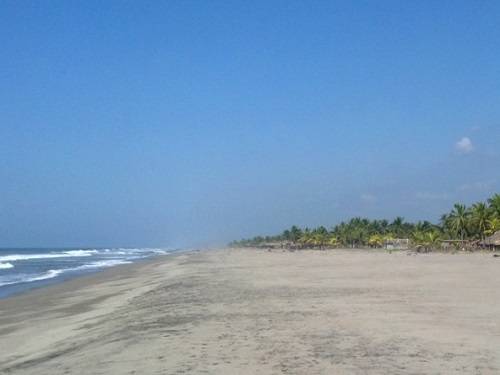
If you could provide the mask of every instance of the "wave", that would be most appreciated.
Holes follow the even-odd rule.
[[[84,257],[91,256],[98,253],[98,250],[70,250],[72,251],[67,251],[59,253],[50,253],[28,254],[13,254],[4,256],[0,256],[0,262],[38,259],[60,258],[71,257]]]
[[[58,270],[50,270],[41,275],[30,277],[24,280],[20,281],[21,282],[30,282],[43,280],[53,278],[66,271],[64,269],[60,269]]]
[[[167,250],[158,248],[109,248],[107,249],[100,249],[98,253],[108,256],[127,256],[127,259],[136,259],[146,257],[153,255],[165,255],[171,253]]]
[[[66,271],[69,270],[73,271],[89,269],[98,268],[103,268],[115,266],[117,265],[128,264],[132,263],[131,261],[122,259],[111,259],[109,260],[103,260],[94,262],[77,267],[65,269]]]
[[[150,251],[156,254],[161,255],[166,255],[170,253],[169,251],[161,249],[151,249]]]
[[[69,256],[87,256],[95,254],[97,254],[100,252],[97,250],[71,250],[69,251],[62,252],[66,255]]]
[[[36,281],[55,277],[63,273],[91,269],[111,267],[113,266],[132,263],[132,262],[125,260],[101,260],[103,261],[98,261],[86,264],[76,267],[66,268],[64,269],[50,270],[43,274],[42,275],[30,278],[29,281]]]
[[[115,248],[73,249],[47,250],[43,250],[24,252],[13,250],[10,254],[2,252],[0,256],[0,286],[34,283],[59,277],[64,278],[64,275],[71,276],[74,274],[82,273],[123,264],[128,264],[140,259],[158,255],[169,254],[171,250],[163,248],[120,248]]]
[[[2,286],[15,284],[32,282],[50,279],[58,276],[64,273],[82,271],[86,270],[111,267],[124,264],[129,264],[133,262],[126,260],[110,259],[112,260],[103,260],[90,263],[75,267],[60,269],[49,270],[41,274],[33,276],[24,274],[24,275],[19,274],[15,276],[16,277],[2,282],[0,279],[0,287]]]

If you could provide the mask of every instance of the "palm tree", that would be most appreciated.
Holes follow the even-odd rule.
[[[485,232],[486,235],[492,235],[498,231],[500,231],[500,218],[494,217],[493,217],[489,219],[487,223],[487,228]]]
[[[456,203],[453,209],[449,215],[448,214],[448,219],[450,227],[455,234],[460,236],[461,240],[464,240],[467,234],[467,229],[469,225],[469,212],[464,204],[463,205]]]
[[[430,249],[435,249],[439,247],[440,245],[440,243],[441,237],[439,232],[435,230],[431,230],[426,233],[427,246],[428,245]]]
[[[388,231],[389,224],[387,220],[383,219],[384,220],[380,220],[379,223],[381,229],[381,233],[384,234]]]
[[[303,247],[306,247],[308,245],[312,244],[312,235],[309,229],[307,227],[302,233],[298,241],[300,242]]]
[[[435,229],[435,227],[437,227],[430,222],[426,220],[423,221],[420,221],[415,224],[414,227],[415,230],[420,231],[426,232]]]
[[[368,243],[371,247],[380,248],[382,247],[384,242],[384,238],[379,234],[375,234],[371,235],[368,241]]]
[[[485,232],[488,228],[488,221],[490,217],[490,213],[485,203],[480,202],[473,205],[470,213],[471,223],[476,232],[480,239],[484,239],[485,235]]]
[[[316,233],[312,235],[312,242],[311,240],[312,245],[321,248],[319,249],[323,249],[323,246],[326,241],[326,237],[322,234],[320,233]]]
[[[351,245],[350,244],[350,239],[349,228],[345,222],[341,222],[340,224],[336,226],[333,230],[333,232],[338,238],[341,243],[345,246]]]
[[[354,236],[356,244],[360,245],[361,246],[365,245],[368,241],[368,236],[369,234],[366,228],[364,227],[359,227],[354,230]]]
[[[440,236],[438,231],[432,230],[425,232],[417,230],[413,232],[411,236],[413,244],[416,246],[419,252],[422,248],[426,252],[430,251],[430,250],[438,248],[440,245]]]
[[[440,224],[443,231],[444,232],[451,232],[450,219],[450,218],[449,214],[442,214],[440,218]]]
[[[404,230],[404,219],[405,218],[397,216],[390,225],[390,229],[396,236],[401,237],[402,237]]]
[[[499,218],[500,218],[500,193],[499,195],[498,193],[494,195],[489,199],[488,200],[490,210],[493,212],[493,215]]]
[[[424,232],[423,232],[419,230],[415,230],[411,235],[411,241],[416,247],[418,251],[421,247],[423,247],[425,241],[424,236]]]
[[[321,250],[326,242],[328,236],[328,232],[326,228],[322,226],[319,226],[321,227],[315,229],[313,232],[312,237],[312,241],[313,245],[318,246]]]
[[[337,237],[335,235],[331,235],[329,239],[327,241],[328,244],[333,247],[337,247],[339,245],[339,241]]]
[[[290,240],[295,244],[300,238],[302,234],[302,230],[297,227],[298,226],[293,225],[290,230]]]
[[[307,228],[303,229],[293,225],[289,230],[285,230],[281,235],[271,236],[258,236],[231,242],[231,245],[248,247],[260,245],[266,242],[281,241],[291,241],[295,244],[300,243],[302,247],[311,246],[318,246],[322,249],[325,244],[332,246],[342,245],[351,247],[369,245],[378,247],[394,237],[399,238],[410,236],[415,243],[436,245],[435,241],[440,235],[448,239],[460,238],[462,241],[469,238],[479,238],[484,239],[486,235],[490,235],[500,230],[500,194],[496,193],[486,203],[476,203],[469,209],[465,205],[455,204],[451,212],[441,216],[440,226],[427,221],[422,221],[415,224],[407,222],[401,217],[397,217],[390,223],[386,220],[371,220],[364,218],[356,217],[337,225],[329,232],[323,227],[318,227],[312,231]]]

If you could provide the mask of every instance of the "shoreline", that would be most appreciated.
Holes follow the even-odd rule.
[[[498,261],[486,254],[426,254],[422,256],[360,250],[286,252],[257,249],[219,249],[171,254],[109,269],[0,300],[0,372],[10,374],[162,373],[219,374],[302,374],[347,373],[351,374],[452,373],[499,373],[500,367],[500,302]]]
[[[126,259],[122,260],[118,260],[120,263],[114,265],[97,267],[93,269],[84,270],[70,269],[73,273],[64,274],[68,270],[63,268],[55,271],[61,271],[62,275],[58,275],[37,280],[23,282],[23,281],[2,286],[0,286],[1,293],[0,294],[0,301],[9,298],[26,294],[42,289],[48,288],[66,283],[79,278],[96,275],[120,267],[125,267],[150,261],[160,256],[168,255],[172,255],[184,253],[188,253],[196,250],[177,250],[164,254],[157,254],[137,259],[131,261]],[[7,288],[7,290],[2,290],[2,288]]]
[[[168,259],[183,255],[187,255],[206,250],[186,250],[136,260],[130,263],[121,264],[84,273],[76,274],[60,280],[55,280],[51,283],[43,285],[35,286],[31,288],[10,294],[4,297],[0,297],[0,304],[4,301],[18,298],[21,299],[30,299],[31,297],[40,298],[42,294],[45,296],[52,294],[63,293],[82,288],[89,285],[97,284],[103,282],[108,282],[116,278],[123,278],[132,273],[136,273],[143,269],[153,266],[157,263],[164,263]]]

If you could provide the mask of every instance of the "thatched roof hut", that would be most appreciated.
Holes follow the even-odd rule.
[[[480,243],[480,245],[488,247],[496,248],[500,248],[500,230],[493,234],[493,235],[486,238]]]

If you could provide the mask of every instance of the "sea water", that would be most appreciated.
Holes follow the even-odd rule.
[[[138,260],[157,255],[167,254],[176,250],[157,248],[126,248],[64,249],[0,249],[0,298],[38,287],[62,281],[75,276],[123,264],[131,263]]]

